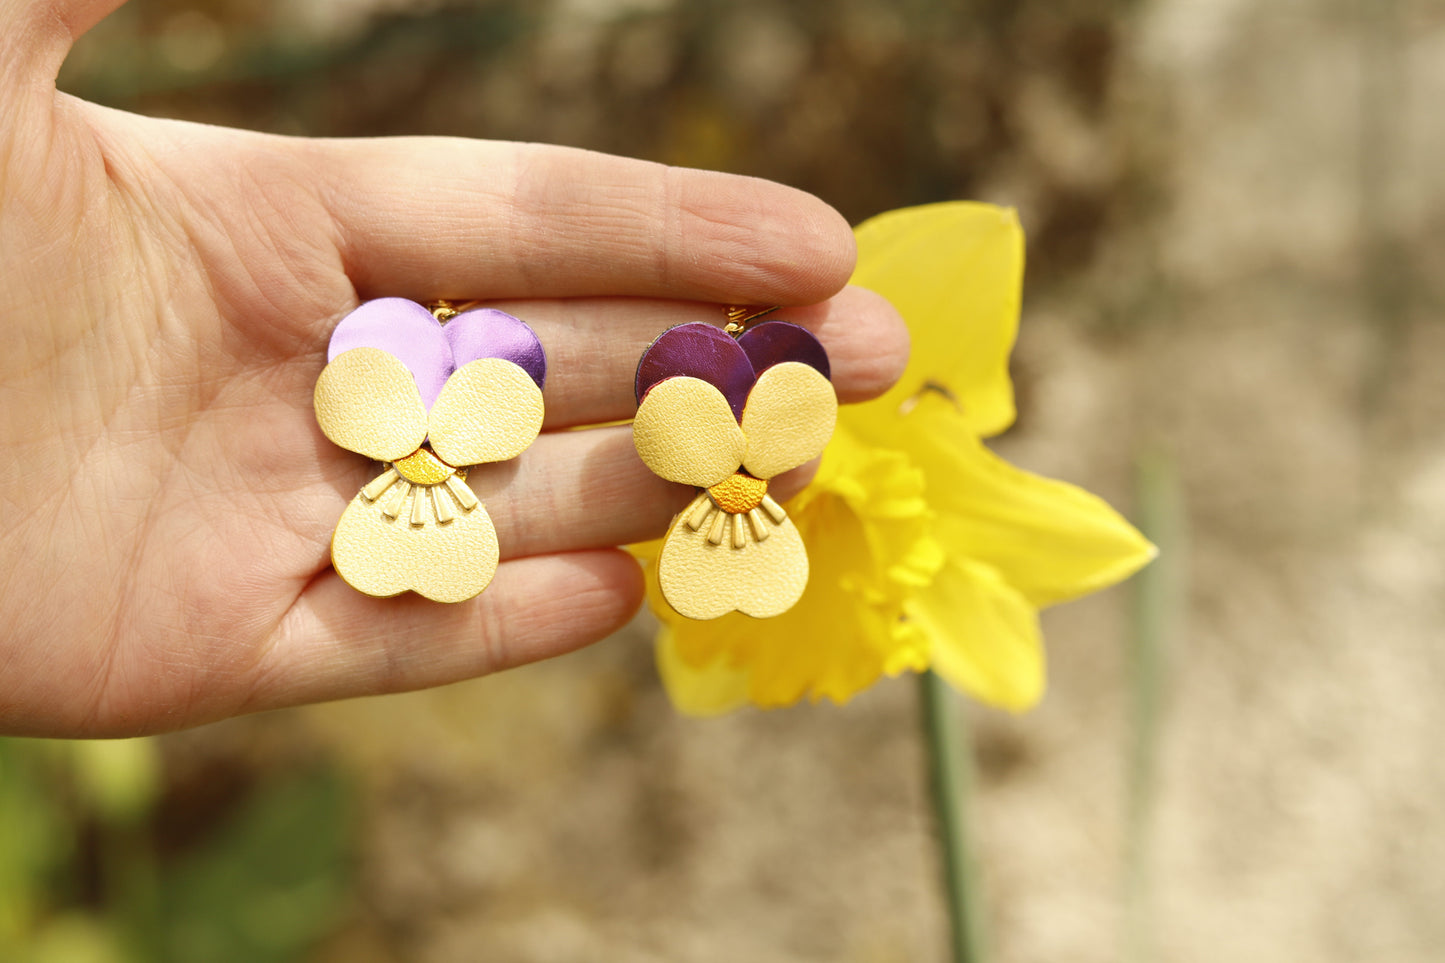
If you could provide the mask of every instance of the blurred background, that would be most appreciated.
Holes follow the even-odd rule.
[[[60,79],[63,90],[126,110],[299,135],[433,133],[553,142],[774,178],[818,193],[855,221],[902,204],[970,197],[1018,207],[1030,241],[1023,324],[1014,364],[1021,418],[995,447],[1019,465],[1100,491],[1161,543],[1162,561],[1127,586],[1045,613],[1052,687],[1040,709],[1020,717],[970,708],[975,777],[968,809],[987,942],[996,961],[1392,961],[1445,960],[1445,766],[1435,741],[1445,726],[1445,468],[1445,122],[1445,9],[1427,0],[793,0],[555,0],[431,3],[396,0],[132,0],[80,43]],[[887,681],[849,703],[690,721],[672,712],[655,676],[645,621],[567,659],[447,689],[245,718],[157,739],[97,744],[0,739],[0,959],[17,963],[515,961],[940,963],[949,954],[915,685]]]

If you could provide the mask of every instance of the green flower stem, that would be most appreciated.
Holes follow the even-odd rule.
[[[1140,529],[1157,545],[1161,555],[1135,578],[1133,624],[1125,652],[1128,734],[1126,774],[1127,806],[1124,833],[1123,899],[1123,959],[1128,963],[1145,963],[1156,958],[1152,874],[1153,835],[1167,689],[1169,647],[1182,611],[1180,561],[1185,554],[1180,487],[1173,460],[1163,451],[1148,451],[1137,460],[1137,516]]]
[[[955,707],[953,693],[942,679],[930,670],[919,675],[923,728],[929,755],[931,788],[938,829],[950,927],[951,963],[980,963],[984,960],[981,903],[970,847],[967,813],[973,779],[972,752],[964,722]]]

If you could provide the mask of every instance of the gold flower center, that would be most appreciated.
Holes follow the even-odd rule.
[[[440,460],[424,446],[411,454],[393,463],[399,474],[408,481],[420,485],[434,485],[444,481],[456,471]]]
[[[745,514],[759,505],[767,493],[767,481],[741,472],[736,472],[727,479],[707,489],[714,502],[724,511],[733,514]]]

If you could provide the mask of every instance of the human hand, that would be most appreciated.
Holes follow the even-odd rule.
[[[554,147],[432,138],[332,141],[289,138],[139,117],[57,94],[53,78],[73,39],[116,6],[119,0],[0,0],[0,251],[4,267],[0,306],[10,340],[0,363],[2,579],[0,583],[0,733],[116,735],[168,730],[266,708],[443,684],[574,650],[617,629],[641,603],[638,567],[613,546],[658,536],[692,493],[653,476],[634,454],[628,427],[562,430],[632,417],[632,374],[642,349],[667,326],[693,320],[721,321],[720,303],[806,305],[784,315],[813,329],[830,351],[839,400],[860,400],[883,392],[902,370],[908,340],[896,313],[873,294],[843,287],[853,266],[852,236],[840,216],[816,199],[776,184]],[[495,521],[504,561],[486,593],[452,607],[411,596],[373,600],[347,587],[329,567],[329,536],[348,501],[375,472],[373,464],[326,441],[310,407],[332,326],[364,298],[483,299],[529,321],[549,352],[545,433],[516,461],[473,470],[468,478]]]

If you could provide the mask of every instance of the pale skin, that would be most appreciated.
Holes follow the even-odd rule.
[[[165,731],[274,707],[439,685],[558,655],[601,639],[625,623],[642,602],[641,571],[617,545],[658,537],[692,492],[654,477],[636,457],[627,427],[559,430],[631,418],[635,361],[652,338],[674,323],[722,320],[719,303],[782,304],[826,344],[842,402],[876,397],[902,373],[908,335],[891,307],[867,291],[845,287],[855,257],[849,226],[821,200],[773,183],[546,146],[430,138],[323,140],[289,138],[133,116],[57,94],[53,79],[73,40],[120,3],[0,0],[0,313],[7,335],[0,368],[0,733],[105,737]],[[342,510],[376,466],[324,439],[310,404],[331,328],[363,299],[381,297],[484,299],[531,322],[549,354],[545,432],[519,460],[474,471],[469,480],[495,520],[504,559],[491,586],[473,601],[447,607],[411,595],[373,600],[346,586],[329,567],[329,537]],[[774,488],[783,498],[807,480],[800,470]]]

